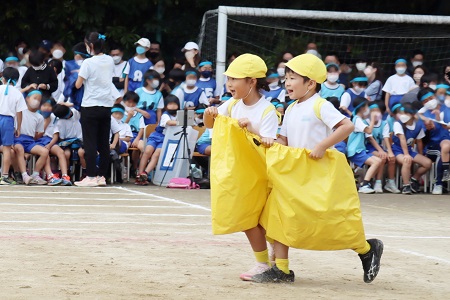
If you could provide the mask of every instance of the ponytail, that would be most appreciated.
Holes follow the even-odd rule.
[[[85,38],[85,44],[86,42],[89,46],[89,48],[92,43],[93,47],[93,50],[95,54],[95,55],[103,52],[104,50],[104,44],[106,40],[106,36],[101,34],[97,32],[92,32],[88,34],[87,34]]]

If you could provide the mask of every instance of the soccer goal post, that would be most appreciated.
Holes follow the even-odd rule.
[[[223,73],[226,67],[227,54],[235,52],[239,54],[247,52],[259,55],[265,59],[269,68],[276,67],[277,55],[285,50],[289,50],[297,54],[304,53],[307,43],[312,42],[317,44],[319,52],[324,55],[330,52],[339,52],[343,57],[363,55],[388,67],[398,57],[409,57],[413,49],[420,49],[425,53],[427,66],[437,68],[445,60],[449,58],[450,34],[448,27],[450,20],[448,16],[387,14],[278,9],[221,6],[217,9],[209,11],[204,14],[199,39],[199,45],[203,57],[215,62],[216,68],[216,79],[219,86],[223,85],[224,79]]]

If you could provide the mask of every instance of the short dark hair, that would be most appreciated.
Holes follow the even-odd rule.
[[[294,73],[298,75],[304,79],[304,82],[310,81],[311,79],[309,77],[301,75],[297,73],[288,67],[285,68],[285,71],[286,75],[289,71],[290,72]],[[316,81],[316,85],[315,92],[318,93],[320,92],[321,88],[321,84]]]
[[[438,82],[439,78],[438,74],[434,73],[426,73],[421,77],[420,82],[420,87],[423,87],[423,84],[426,83],[434,82]]]
[[[87,53],[85,44],[82,42],[80,42],[73,46],[72,50],[74,53],[75,54],[81,55],[85,57],[90,57],[90,54]],[[76,52],[78,53],[75,53]]]
[[[417,100],[421,102],[422,101],[421,98],[428,93],[430,93],[430,92],[434,94],[435,92],[432,88],[428,87],[420,89],[417,95]]]
[[[10,79],[16,81],[18,80],[20,76],[18,70],[14,68],[10,67],[6,67],[3,71],[3,78],[7,81]]]
[[[367,99],[363,97],[358,96],[354,99],[353,104],[353,106],[359,108],[355,109],[355,113],[356,115],[363,106],[364,108],[364,105],[360,106],[360,105],[364,103],[368,104],[368,100]],[[358,107],[359,106],[361,107]]]
[[[144,79],[143,86],[146,87],[148,85],[146,80],[149,79],[160,79],[160,74],[154,70],[152,69],[153,70],[148,70],[144,75]]]
[[[33,50],[32,50],[29,56],[29,61],[31,65],[37,67],[43,64],[44,63],[44,59],[45,57],[43,53],[35,49]]]
[[[49,104],[53,107],[57,104],[54,98],[53,97],[47,98],[42,97],[41,104],[42,105],[48,102],[49,102]]]
[[[63,65],[61,61],[56,59],[53,59],[48,63],[49,67],[53,68],[57,68],[56,69],[57,74],[60,74],[63,68]]]
[[[54,115],[58,118],[64,118],[69,114],[70,110],[71,109],[67,106],[59,104],[57,104],[53,107],[52,111]]]
[[[337,97],[327,97],[326,100],[332,104],[337,110],[339,110],[340,104],[339,98]]]
[[[85,42],[89,45],[92,44],[93,46],[94,53],[96,54],[100,53],[104,51],[104,46],[105,40],[104,36],[97,32],[92,32],[88,34],[87,34],[85,38]]]
[[[178,97],[172,94],[169,94],[169,95],[165,97],[164,102],[164,108],[166,108],[169,103],[175,103],[179,106],[177,107],[180,108],[180,101]]]
[[[416,49],[412,51],[411,59],[412,58],[413,58],[417,55],[423,55],[421,56],[425,57],[425,55],[423,51],[419,49]]]
[[[139,102],[139,100],[140,98],[138,94],[132,91],[127,91],[123,97],[124,102],[131,101],[136,103],[137,105]]]
[[[181,82],[185,81],[185,72],[182,70],[178,68],[175,68],[170,71],[168,75],[169,79],[171,79],[175,82]]]

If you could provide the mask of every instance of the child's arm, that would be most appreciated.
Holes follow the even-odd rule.
[[[354,130],[354,125],[348,118],[344,118],[343,120],[338,123],[335,127],[335,131],[329,136],[321,142],[313,149],[309,156],[314,159],[320,159],[324,156],[326,149],[327,149],[342,141],[348,137]]]
[[[129,122],[133,116],[133,111],[129,111],[127,115],[127,117],[124,123],[125,123],[129,124]]]
[[[397,135],[400,140],[402,150],[404,154],[404,161],[409,163],[412,162],[412,157],[410,156],[408,148],[406,139],[404,134],[397,134]]]
[[[205,127],[208,128],[213,128],[214,124],[214,120],[217,116],[218,115],[218,111],[217,107],[207,107],[204,113],[204,119],[203,119]]]
[[[59,133],[54,133],[52,139],[49,144],[48,144],[44,147],[47,148],[49,151],[59,140]]]
[[[385,95],[385,102],[386,110],[389,114],[391,112],[390,109],[389,105],[390,95],[391,97],[390,93],[386,92]]]
[[[114,134],[113,140],[111,144],[110,143],[110,148],[111,150],[115,149],[119,140],[119,134],[118,132]]]
[[[124,138],[120,138],[120,140],[125,141],[123,142],[129,143],[131,139],[131,137],[127,136]]]
[[[129,77],[127,73],[126,75],[124,85],[124,94],[127,93],[128,89],[129,81]]]
[[[142,136],[143,136],[144,130],[142,127],[139,131],[138,135],[136,137],[131,146],[134,148],[137,148],[140,140],[141,140]]]
[[[78,77],[75,83],[75,85],[76,89],[80,89],[81,88],[83,84],[85,79],[83,77],[79,76]]]
[[[385,137],[384,140],[387,150],[388,160],[390,161],[391,159],[395,159],[395,156],[392,149],[391,139],[387,137]]]
[[[148,119],[150,118],[150,114],[146,111],[139,108],[135,107],[135,111],[138,111],[136,112],[141,113],[144,117],[144,118]]]
[[[422,139],[416,139],[416,142],[418,153],[422,154],[424,149],[423,143]]]
[[[372,146],[376,149],[379,154],[381,159],[383,159],[387,158],[387,157],[386,153],[378,143],[373,137],[374,136],[369,136],[368,139]]]
[[[20,111],[21,112],[17,112],[16,116],[17,120],[17,129],[15,131],[15,136],[18,137],[20,136],[21,132],[22,116],[22,112]]]
[[[44,133],[45,132],[35,132],[35,136],[34,139],[37,140],[43,137]]]
[[[369,126],[365,127],[364,132],[364,133],[369,134],[371,134],[373,130],[373,128],[375,124],[375,115],[373,114],[372,113],[370,122]]]
[[[288,141],[286,136],[281,135],[280,134],[277,138],[276,142],[282,145],[286,146],[288,145]]]

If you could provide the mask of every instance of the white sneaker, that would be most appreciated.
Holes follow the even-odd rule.
[[[81,187],[94,187],[98,186],[98,184],[97,177],[92,177],[87,176],[81,181],[74,182],[75,185]]]
[[[375,193],[383,193],[383,190],[381,182],[376,182],[374,186],[374,189]]]
[[[435,195],[442,195],[443,191],[443,189],[442,185],[435,185],[432,191],[432,194]]]
[[[263,273],[271,268],[270,267],[268,264],[264,263],[256,263],[256,265],[251,269],[244,273],[240,274],[240,279],[244,281],[251,281],[252,277],[255,275]]]
[[[375,193],[375,190],[370,187],[370,185],[363,185],[365,186],[361,186],[358,191],[360,193],[367,194],[371,194]]]
[[[46,185],[47,183],[47,181],[46,181],[39,176],[40,175],[34,175],[36,176],[31,176],[32,180],[29,182],[32,184],[42,185]]]
[[[394,194],[398,194],[401,193],[401,192],[394,183],[388,181],[384,187],[385,190],[389,192]]]
[[[97,182],[98,186],[105,186],[107,185],[105,177],[101,176],[102,177],[98,176],[97,177]]]

